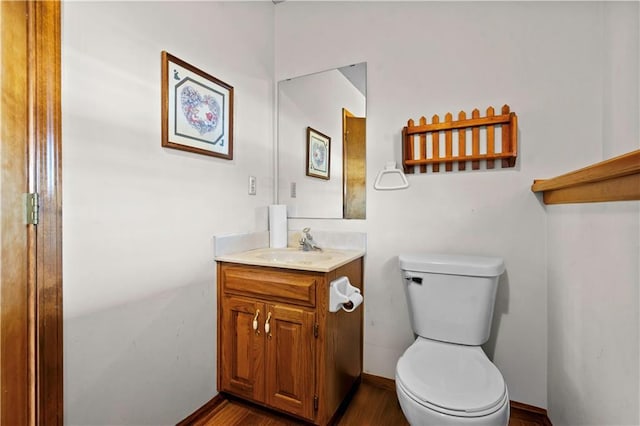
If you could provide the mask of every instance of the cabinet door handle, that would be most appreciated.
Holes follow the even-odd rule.
[[[264,327],[265,333],[269,334],[269,337],[271,337],[270,334],[270,326],[271,312],[268,312],[268,314],[267,318],[265,322],[265,326]]]
[[[257,334],[261,333],[260,332],[258,329],[258,319],[260,312],[260,310],[258,309],[255,314],[252,325],[253,329],[256,333]]]

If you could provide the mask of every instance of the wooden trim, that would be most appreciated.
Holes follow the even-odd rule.
[[[420,125],[408,128],[407,133],[409,135],[445,130],[465,128],[486,126],[491,125],[506,124],[510,123],[511,118],[511,114],[502,114],[504,115],[491,116],[480,118],[476,118],[438,123]]]
[[[423,159],[407,160],[406,159],[404,163],[409,166],[446,163],[447,164],[452,163],[456,163],[461,161],[480,160],[509,159],[514,157],[514,153],[510,152],[503,152],[505,153],[482,154],[465,156],[464,158],[454,157],[446,158],[446,157]]]
[[[2,2],[2,49],[3,61],[20,70],[20,78],[7,71],[3,65],[3,99],[12,101],[13,124],[23,128],[19,133],[2,142],[2,149],[9,145],[20,146],[13,158],[13,167],[23,167],[27,182],[20,192],[38,192],[40,215],[38,225],[25,225],[21,216],[19,220],[21,231],[28,234],[28,261],[23,263],[14,259],[12,266],[24,270],[26,277],[4,281],[7,268],[3,268],[2,302],[2,357],[2,389],[0,413],[2,425],[63,425],[63,420],[62,331],[61,166],[60,51],[61,37],[60,0],[42,1]],[[12,92],[4,87],[11,79],[12,90],[18,89],[24,92],[24,96],[10,97]],[[27,339],[15,338],[15,332],[27,331]],[[19,155],[28,155],[26,163],[22,165]],[[5,50],[8,34],[11,48]],[[3,254],[3,261],[13,260]],[[14,363],[14,357],[19,357],[22,361]],[[20,295],[14,301],[8,296]],[[5,317],[11,318],[12,323],[6,323]],[[4,25],[8,17],[12,25]],[[22,244],[16,239],[12,244]]]
[[[35,141],[35,185],[40,197],[40,220],[37,226],[36,249],[36,330],[36,355],[37,375],[36,384],[37,424],[63,425],[63,379],[62,250],[61,117],[61,26],[60,1],[29,1],[30,16],[29,21],[30,43],[30,78],[35,98],[30,106],[33,116],[32,130]]]
[[[343,400],[337,409],[328,421],[326,426],[331,426],[339,424],[339,422],[344,415],[354,396],[358,390],[360,385],[362,381],[362,376],[359,376],[354,382]]]
[[[387,390],[391,391],[396,392],[395,380],[387,378],[366,373],[362,373],[362,382]]]
[[[354,117],[354,114],[347,109],[342,107],[342,144],[343,156],[347,149],[347,117]],[[343,160],[342,168],[343,178],[342,186],[343,188],[343,219],[346,212],[346,178],[345,178],[347,170],[346,162]]]
[[[515,401],[510,401],[510,408],[512,413],[512,417],[531,420],[532,422],[546,426],[552,426],[552,424],[548,417],[546,409],[541,408]],[[361,377],[363,383],[390,391],[396,394],[396,387],[394,379],[387,378],[366,373],[362,373]]]
[[[186,426],[195,424],[199,421],[204,419],[210,415],[215,409],[225,401],[226,401],[226,397],[222,394],[218,393],[206,403],[176,425],[177,426]]]
[[[542,408],[522,403],[515,401],[510,401],[510,408],[513,414],[516,415],[520,418],[526,419],[536,423],[545,426],[553,426],[548,416],[547,410]]]
[[[542,192],[544,204],[576,203],[614,201],[640,200],[640,149],[620,156],[573,171],[551,179],[541,180],[535,180],[531,188],[532,192]]]

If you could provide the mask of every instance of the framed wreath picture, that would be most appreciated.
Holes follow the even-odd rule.
[[[306,175],[309,176],[329,180],[330,178],[330,148],[331,138],[328,136],[310,127],[307,127],[307,148]]]
[[[233,87],[162,50],[162,146],[231,160],[233,156]]]

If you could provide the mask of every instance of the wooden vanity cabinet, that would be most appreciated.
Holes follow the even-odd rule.
[[[329,296],[329,282],[341,276],[347,276],[353,285],[362,290],[362,258],[329,272],[315,272],[256,266],[222,262],[218,262],[218,390],[304,419],[320,425],[327,424],[349,393],[359,382],[362,369],[362,337],[363,306],[350,313],[342,311],[334,313],[328,312]]]

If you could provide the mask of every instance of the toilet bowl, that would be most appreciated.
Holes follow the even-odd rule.
[[[405,416],[412,426],[422,426],[437,425],[446,426],[463,425],[492,426],[509,424],[509,400],[507,388],[501,374],[486,356],[480,347],[459,345],[435,341],[418,337],[414,344],[408,348],[398,362],[395,377],[398,400]]]
[[[457,425],[496,426],[507,426],[509,419],[509,399],[507,386],[499,370],[489,359],[480,346],[489,338],[498,279],[504,271],[504,264],[501,258],[489,257],[431,254],[412,254],[399,256],[412,327],[417,338],[399,359],[396,368],[396,387],[399,403],[406,418],[412,426],[453,426]]]

